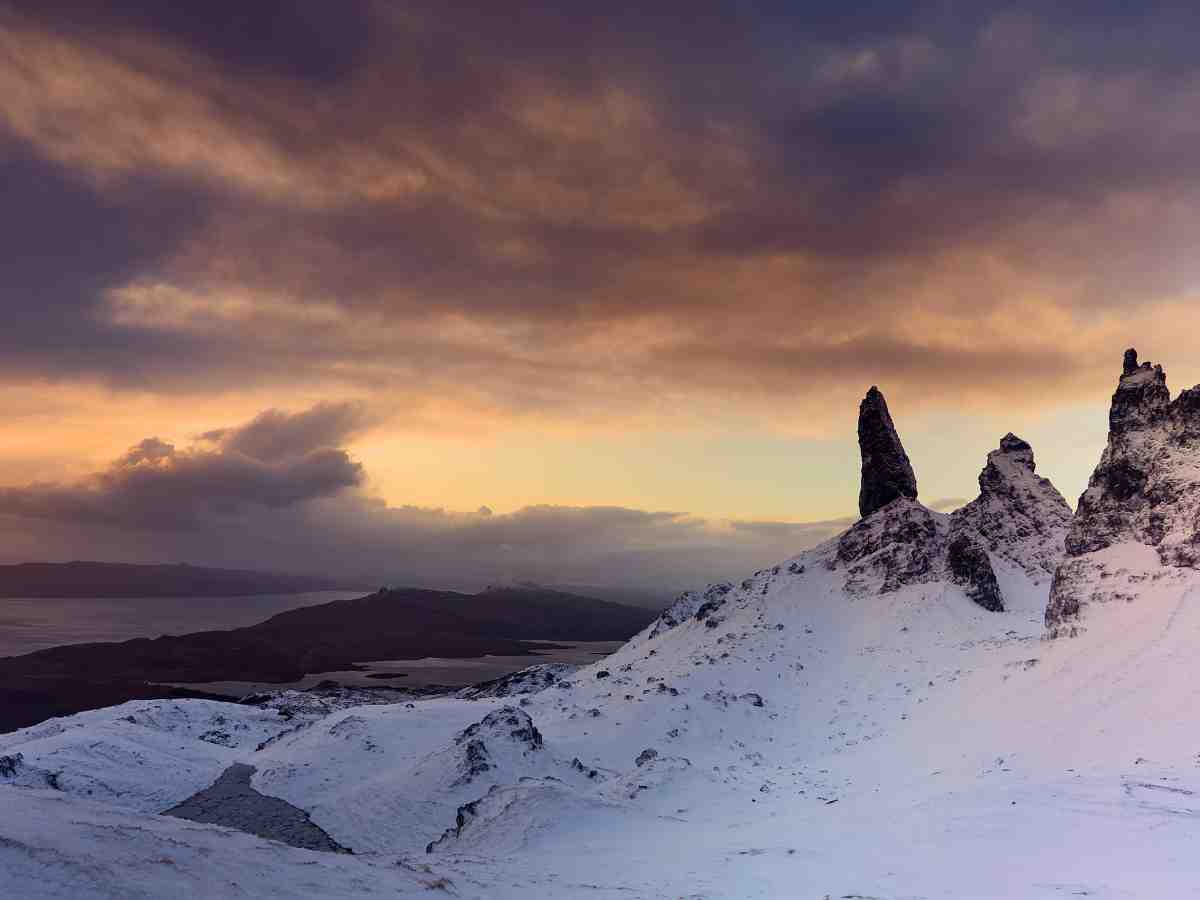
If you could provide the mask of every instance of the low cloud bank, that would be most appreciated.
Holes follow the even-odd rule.
[[[180,561],[371,578],[386,582],[477,589],[492,583],[529,580],[584,589],[662,596],[715,579],[741,577],[831,536],[847,524],[846,520],[805,523],[706,520],[681,511],[651,511],[612,506],[530,506],[498,515],[484,505],[472,513],[387,504],[365,491],[365,472],[344,447],[333,446],[370,426],[371,418],[363,408],[350,404],[323,404],[295,414],[271,409],[240,426],[207,432],[185,447],[148,437],[103,470],[75,483],[0,488],[0,527],[9,560],[83,558],[137,561]]]

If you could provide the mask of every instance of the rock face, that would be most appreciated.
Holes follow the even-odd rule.
[[[859,520],[838,539],[836,565],[847,570],[847,589],[855,593],[872,592],[877,582],[879,593],[890,593],[908,585],[938,580],[944,571],[947,517],[931,511],[913,499],[901,496],[874,514]]]
[[[952,533],[970,532],[977,536],[984,549],[1019,566],[1034,579],[1051,577],[1063,558],[1065,540],[1072,518],[1071,508],[1050,481],[1037,475],[1033,451],[1027,442],[1009,432],[1001,439],[998,449],[991,451],[978,479],[980,496],[954,512],[952,518]]]
[[[833,566],[847,570],[846,589],[853,593],[889,593],[911,584],[951,580],[966,590],[967,596],[989,611],[1003,612],[1004,600],[992,561],[992,555],[1017,565],[1035,580],[1049,578],[1060,562],[1072,511],[1053,484],[1038,475],[1031,446],[1011,432],[1002,438],[979,474],[979,496],[948,517],[917,503],[917,480],[880,390],[871,387],[858,411],[858,444],[863,456],[863,482],[858,502],[863,517],[840,536]]]
[[[928,509],[917,501],[916,479],[889,412],[885,399],[877,387],[872,386],[860,404],[858,424],[858,436],[862,465],[859,505],[862,518],[838,538],[835,565],[847,569],[847,589],[854,593],[890,593],[907,585],[937,580],[944,572],[946,517]]]
[[[847,589],[855,594],[892,592],[911,584],[950,581],[963,587],[972,600],[989,611],[1002,612],[1006,607],[993,563],[993,556],[1019,567],[1035,581],[1049,579],[1064,556],[1064,542],[1072,517],[1071,509],[1049,480],[1037,475],[1032,446],[1010,432],[989,455],[979,477],[980,496],[949,516],[931,511],[916,500],[915,478],[881,394],[873,387],[860,407],[859,433],[863,462],[860,508],[864,517],[838,538],[833,567],[847,570]]]
[[[895,428],[883,394],[873,385],[859,406],[858,438],[862,463],[862,471],[859,504],[860,515],[865,518],[900,497],[904,497],[915,500],[918,494],[915,474]]]
[[[540,751],[543,746],[543,737],[525,711],[513,706],[504,706],[488,714],[480,721],[469,726],[455,736],[451,754],[455,777],[450,787],[461,787],[472,783],[480,776],[499,767],[495,752],[500,749],[510,756],[513,752],[523,756]]]
[[[889,593],[914,584],[950,581],[961,586],[972,600],[989,611],[1001,612],[1006,608],[992,559],[993,555],[1021,568],[1034,580],[1049,578],[1063,557],[1064,540],[1072,517],[1071,508],[1048,480],[1037,475],[1031,445],[1011,433],[1004,435],[997,449],[990,452],[979,478],[980,495],[950,516],[929,510],[917,501],[916,479],[880,391],[873,386],[860,405],[858,432],[862,458],[861,519],[839,537],[831,566],[847,571],[846,588],[853,594]]]
[[[1057,571],[1044,618],[1051,637],[1075,632],[1085,606],[1126,598],[1119,586],[1128,577],[1159,579],[1174,577],[1168,570],[1200,570],[1200,386],[1184,391],[1171,401],[1162,366],[1139,363],[1135,349],[1125,353],[1121,375],[1110,406],[1108,443],[1083,495],[1065,541],[1066,559]],[[1150,570],[1142,571],[1143,562],[1134,563],[1135,573],[1126,565],[1118,572],[1102,552],[1120,545],[1142,545],[1150,554],[1132,548],[1127,555],[1133,560],[1150,561]]]
[[[1080,497],[1076,517],[1067,539],[1067,553],[1077,556],[1129,540],[1156,547],[1164,564],[1196,567],[1199,555],[1196,513],[1200,504],[1200,477],[1193,471],[1200,458],[1200,387],[1185,390],[1172,402],[1161,366],[1138,365],[1136,351],[1130,350],[1125,354],[1124,368],[1111,404],[1109,441],[1085,492]]]
[[[702,591],[685,591],[664,611],[654,623],[650,636],[653,637],[675,627],[692,618],[702,621],[710,617],[720,609],[734,589],[733,583],[721,582],[709,585]]]
[[[1002,612],[1005,608],[999,585],[986,550],[968,532],[960,532],[950,542],[947,549],[947,563],[949,571],[955,582],[964,586],[969,597],[976,603],[989,611]]]
[[[530,695],[560,684],[576,672],[579,666],[565,663],[551,663],[532,666],[497,678],[476,684],[458,691],[456,697],[473,700]]]
[[[965,588],[968,596],[985,609],[998,612],[1006,608],[989,553],[1018,565],[1033,579],[1049,577],[1062,559],[1064,540],[1071,518],[1071,510],[1059,493],[1047,479],[1037,476],[1031,445],[1010,432],[1001,439],[999,448],[990,452],[978,480],[981,495],[951,515],[946,561],[951,580]]]

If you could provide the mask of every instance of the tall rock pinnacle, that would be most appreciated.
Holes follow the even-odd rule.
[[[895,428],[884,397],[877,387],[872,386],[859,406],[858,437],[862,463],[859,503],[860,515],[864,518],[901,496],[913,499],[917,498],[917,486],[914,472]]]

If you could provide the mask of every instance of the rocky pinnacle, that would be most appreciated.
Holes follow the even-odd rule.
[[[872,386],[859,406],[858,438],[862,462],[861,486],[859,500],[860,515],[865,518],[901,496],[913,499],[917,498],[917,486],[914,472],[895,428],[884,397],[877,387]]]
[[[1182,391],[1172,400],[1162,367],[1140,360],[1132,347],[1124,353],[1121,375],[1111,401],[1108,442],[1079,502],[1065,541],[1066,558],[1056,572],[1045,615],[1049,636],[1077,633],[1088,605],[1100,606],[1115,600],[1127,603],[1136,595],[1128,588],[1147,579],[1186,578],[1185,570],[1200,570],[1200,386]],[[1097,554],[1122,543],[1153,548],[1156,566],[1145,560],[1136,566],[1126,560],[1119,566],[1110,558]]]

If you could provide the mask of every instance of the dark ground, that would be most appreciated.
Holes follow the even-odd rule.
[[[329,852],[348,852],[313,822],[308,813],[278,798],[262,795],[249,783],[256,767],[244,764],[233,764],[212,785],[166,811],[162,814],[202,823],[222,825],[305,849]]]

